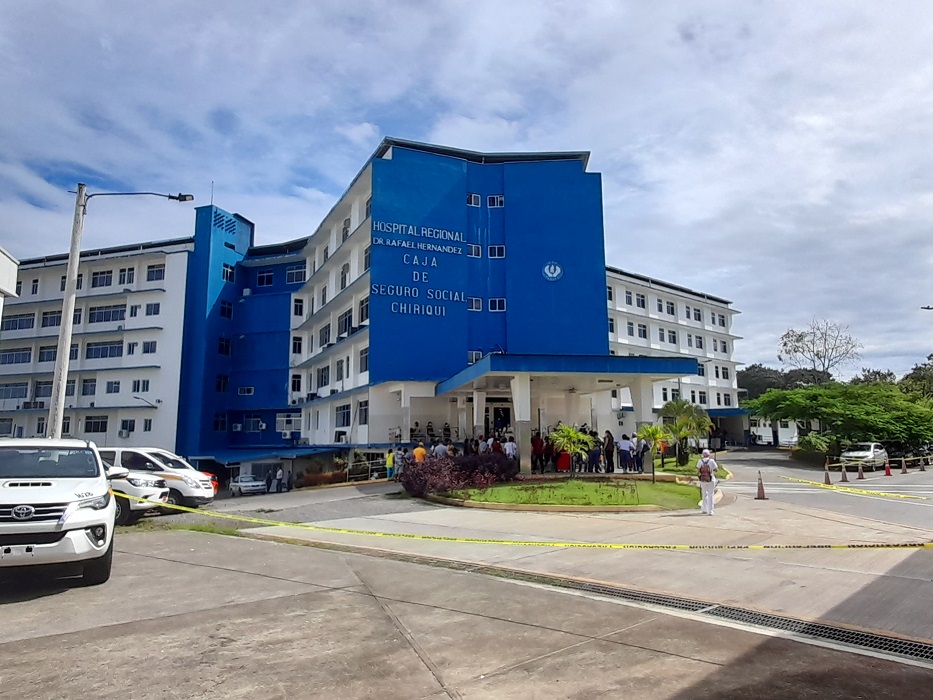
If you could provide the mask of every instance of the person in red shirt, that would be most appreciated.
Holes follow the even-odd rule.
[[[492,452],[495,453],[503,454],[503,449],[498,437],[497,435],[493,440],[492,447]]]
[[[531,440],[531,469],[532,473],[539,471],[544,474],[544,455],[545,447],[544,440],[541,438],[540,433],[536,432]]]

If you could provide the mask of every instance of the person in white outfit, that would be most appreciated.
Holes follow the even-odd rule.
[[[701,507],[703,514],[714,515],[714,498],[716,486],[718,482],[715,475],[718,468],[716,461],[711,456],[709,450],[703,450],[702,456],[697,463],[698,480],[702,494]]]

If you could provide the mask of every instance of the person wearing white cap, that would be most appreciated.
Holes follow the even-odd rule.
[[[697,464],[698,480],[702,494],[701,507],[703,514],[714,515],[714,498],[717,481],[715,474],[718,467],[716,460],[712,458],[709,450],[703,450],[702,455]]]

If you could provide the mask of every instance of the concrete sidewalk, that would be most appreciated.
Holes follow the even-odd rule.
[[[285,526],[247,529],[251,534],[338,543],[481,564],[494,564],[522,570],[597,581],[686,597],[933,641],[933,607],[925,603],[933,597],[933,551],[908,549],[836,550],[739,550],[675,551],[575,549],[448,542],[308,531]],[[639,514],[551,514],[481,511],[451,507],[418,512],[327,521],[321,525],[382,532],[508,540],[723,545],[865,543],[899,543],[931,541],[933,532],[924,529],[886,524],[814,509],[730,495],[733,503],[719,507],[713,519],[691,512]]]

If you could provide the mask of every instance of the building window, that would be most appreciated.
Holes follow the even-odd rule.
[[[648,339],[648,328],[646,324],[638,324],[637,328],[638,332],[638,337],[641,339]]]
[[[468,257],[473,258],[482,258],[482,247],[477,244],[468,244]]]
[[[300,393],[302,390],[302,374],[291,374],[291,391],[295,393]]]
[[[615,333],[615,323],[614,318],[610,317],[608,320],[609,333]]]
[[[693,313],[693,317],[695,321],[702,321],[702,313],[701,309],[697,308],[694,308]]]
[[[668,391],[667,387],[663,387],[662,390],[662,401],[667,403],[668,399]]]
[[[625,303],[628,307],[632,305],[632,298],[633,296],[631,291],[627,290],[626,289],[624,299],[625,297]]]
[[[718,316],[718,325],[721,327],[726,327],[726,318],[724,315],[720,314]]]
[[[21,296],[22,294],[22,288],[23,284],[21,280],[16,282],[15,292],[16,296]]]
[[[140,305],[131,305],[129,308],[129,315],[132,319],[138,316]]]
[[[0,330],[8,331],[13,330],[32,329],[35,325],[35,314],[31,313],[27,314],[19,314],[6,316],[0,325]],[[60,319],[60,311],[59,313],[59,321]]]
[[[292,284],[303,283],[306,279],[306,268],[304,264],[300,265],[294,265],[286,267],[286,284]]]
[[[691,403],[696,403],[696,390],[691,390],[690,395],[690,399]]]
[[[62,275],[60,279],[60,291],[64,293],[66,286],[66,276]]]
[[[104,416],[86,416],[84,423],[84,433],[106,433],[108,429],[108,418],[105,414]]]
[[[716,396],[717,400],[717,402],[716,400],[717,405],[722,405],[722,394],[719,392],[717,392]]]
[[[726,380],[730,380],[730,375],[729,368],[727,367],[722,367],[722,379]]]
[[[122,341],[104,341],[106,342],[87,343],[85,351],[85,359],[100,359],[114,357],[119,357],[123,356],[123,345]]]
[[[292,354],[302,354],[303,340],[301,336],[293,336],[292,341]]]
[[[335,372],[335,381],[343,381],[344,377],[344,370],[345,364],[343,359],[339,359],[336,361]]]
[[[706,376],[705,364],[701,363],[698,364],[698,368],[697,375],[700,376]]]
[[[91,278],[91,287],[93,288],[108,287],[112,285],[113,270],[93,272]]]
[[[663,343],[664,341],[665,343],[665,329],[659,327],[658,332],[659,341]]]
[[[66,384],[66,395],[71,397],[75,396],[76,388],[76,380],[69,380]]]
[[[238,388],[238,395],[243,396],[250,396],[254,395],[254,387],[250,386],[243,386]]]
[[[675,401],[679,400],[680,396],[680,392],[677,388],[672,388],[670,394],[671,392],[671,401]]]
[[[635,294],[636,306],[639,308],[646,309],[646,296],[643,294]]]
[[[658,297],[657,302],[657,307],[658,313],[663,313],[664,309],[664,304],[662,299]]]
[[[152,354],[156,353],[157,349],[157,341],[143,341],[142,346],[142,354]]]
[[[487,206],[490,208],[499,208],[504,207],[504,195],[498,194],[500,195],[491,195],[487,196]]]
[[[31,290],[31,294],[33,295],[37,295],[39,290],[39,280],[37,279],[33,279],[35,280],[32,280]]]
[[[368,425],[368,400],[361,400],[358,404],[358,425]]]
[[[139,343],[134,341],[132,342],[128,342],[126,348],[126,355],[134,355],[137,347]]]
[[[482,299],[478,297],[467,297],[468,311],[482,311]]]
[[[147,266],[147,281],[160,281],[165,279],[165,264],[156,264]]]
[[[701,389],[698,393],[699,404],[704,405],[708,404],[707,403],[707,392],[702,390]]]
[[[256,283],[257,287],[265,287],[272,286],[274,282],[274,270],[270,269],[257,271]]]
[[[351,420],[351,408],[350,404],[343,404],[337,406],[335,410],[335,427],[342,428],[349,427]]]
[[[62,419],[62,435],[70,435],[71,431],[71,416],[64,416]]]
[[[322,285],[320,292],[320,304],[322,308],[327,302],[327,285]]]
[[[371,214],[372,202],[372,195],[366,199],[364,210],[364,218],[370,218]]]
[[[213,432],[226,432],[227,430],[228,418],[227,413],[215,413],[213,419]]]
[[[92,378],[88,379],[82,379],[81,394],[83,396],[92,396],[96,395],[96,378]]]
[[[369,298],[368,296],[359,301],[359,320],[361,324],[369,319]]]
[[[95,323],[121,321],[125,320],[126,314],[126,306],[120,305],[113,305],[111,306],[92,307],[89,309],[88,320],[89,324]]]
[[[299,317],[304,316],[304,300],[300,298],[295,298],[293,301],[293,315]]]
[[[135,280],[135,268],[121,268],[119,271],[118,284],[123,285],[132,284]]]
[[[607,300],[609,301],[613,301],[613,290],[612,286],[607,285]]]
[[[133,380],[132,387],[132,393],[147,393],[150,388],[150,380],[146,379],[141,380],[137,379],[138,380]]]
[[[224,282],[234,282],[235,278],[235,271],[233,266],[229,264],[225,263],[222,266],[222,278]]]
[[[721,341],[720,346],[721,344],[721,351],[724,353],[728,353],[728,345],[726,341]]]
[[[616,399],[618,398],[618,390],[616,389],[612,389],[611,392],[611,398]]]
[[[221,337],[218,340],[218,354],[225,356],[231,356],[232,352],[232,347],[231,338]]]
[[[160,314],[160,303],[156,302],[157,303],[147,303],[145,312],[146,316],[154,316]]]
[[[122,431],[131,432],[135,432],[135,419],[121,419],[120,430]]]
[[[46,431],[46,416],[39,416],[37,419],[37,431],[36,431],[38,435],[44,435]]]
[[[790,425],[788,421],[779,421],[779,428],[783,429],[787,429],[791,426]]]
[[[31,348],[17,348],[0,352],[0,364],[25,364],[31,362],[32,354]]]
[[[4,384],[0,384],[0,399],[18,399],[27,397],[28,387],[28,383],[6,383]],[[51,382],[48,382],[49,391],[48,396],[51,396]]]
[[[37,362],[54,362],[57,356],[57,350],[56,346],[40,346],[38,352]]]
[[[676,315],[676,308],[674,302],[668,301],[666,303],[666,313],[672,316]]]
[[[714,366],[714,374],[716,379],[720,379],[720,370],[719,366]]]
[[[687,346],[689,347],[693,347],[693,335],[688,333],[686,336],[687,342]]]
[[[488,248],[488,257],[491,259],[500,259],[505,257],[505,245],[490,245]]]
[[[339,315],[337,321],[337,330],[338,336],[349,335],[352,325],[352,309],[348,309]]]
[[[468,353],[468,364],[472,365],[473,364],[482,360],[483,356],[483,352],[480,350],[469,350]]]
[[[686,307],[685,305],[685,318],[690,321],[691,315],[691,308],[688,304]]]
[[[151,432],[152,428],[153,421],[150,417],[143,420],[143,432]]]
[[[668,343],[674,344],[678,344],[677,332],[673,330],[668,330]]]
[[[244,430],[247,432],[261,432],[264,426],[261,419],[261,416],[257,414],[246,414],[244,417]]]
[[[107,381],[106,386],[106,394],[116,394],[120,392],[120,381]]]
[[[365,347],[360,350],[359,355],[359,369],[360,373],[367,372],[369,371],[369,347]]]
[[[349,263],[345,263],[345,264],[341,266],[339,278],[340,284],[340,291],[344,290],[348,286],[350,273],[350,267]]]
[[[220,301],[220,317],[227,319],[232,319],[233,313],[233,304],[228,301]]]
[[[47,398],[52,396],[53,381],[36,381],[34,384],[33,398]]]
[[[329,248],[330,247],[326,246],[323,248],[322,255],[322,266],[329,258]]]
[[[76,309],[73,316],[73,325],[80,325],[82,317],[82,309]]]
[[[696,348],[699,349],[703,349],[704,347],[704,341],[703,336],[697,335],[695,339],[696,341]]]
[[[56,311],[52,311],[42,312],[41,321],[41,327],[57,327],[61,325],[62,317],[62,312],[58,310]]]
[[[489,298],[489,311],[494,312],[504,312],[506,309],[506,298]]]
[[[319,346],[322,348],[331,342],[331,327],[329,323],[328,323],[319,330]]]
[[[466,198],[466,202],[467,206],[480,207],[482,199],[480,194],[476,193],[468,193]]]
[[[371,266],[371,246],[367,246],[364,251],[363,258],[363,268],[364,272],[369,270]]]
[[[723,395],[723,401],[725,406],[731,406],[732,404],[732,399],[731,394],[727,393]]]
[[[632,322],[627,322],[626,326],[627,334],[630,338],[635,336],[635,324]]]
[[[318,368],[316,372],[317,388],[320,389],[329,385],[330,381],[329,371],[330,367],[326,366],[324,367]]]
[[[716,316],[715,312],[710,311],[710,324],[715,326],[716,322]]]

